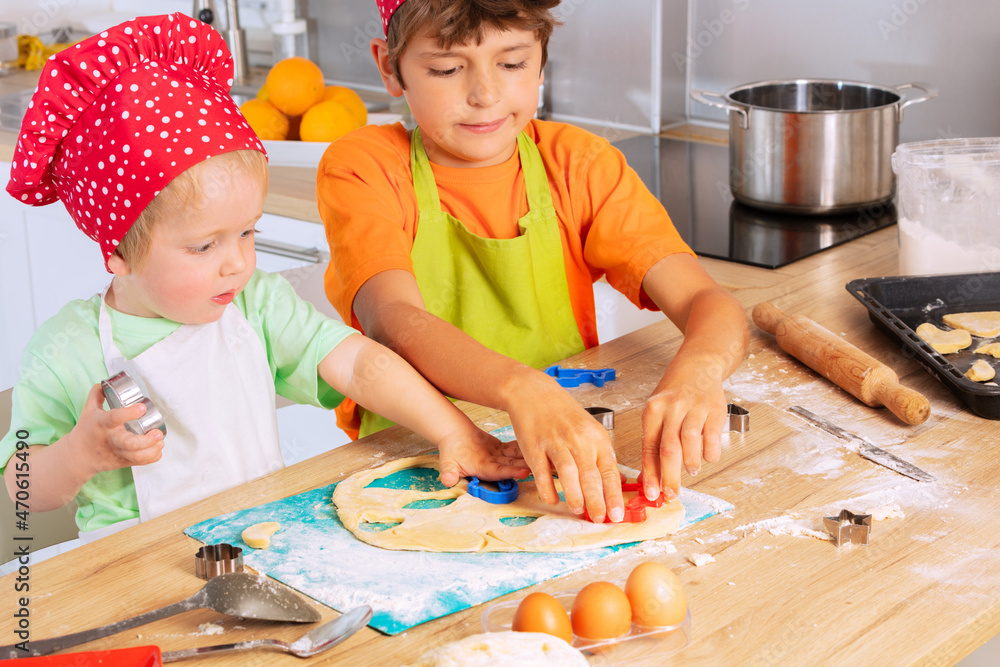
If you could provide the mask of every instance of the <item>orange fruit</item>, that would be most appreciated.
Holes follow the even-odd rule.
[[[258,91],[255,97],[258,99],[268,100],[269,98],[266,82]]]
[[[353,111],[343,104],[336,101],[324,101],[309,108],[302,117],[299,133],[302,141],[331,142],[339,138],[345,134],[361,126],[358,121]]]
[[[367,124],[367,109],[363,100],[356,92],[349,88],[343,86],[332,85],[326,86],[322,101],[336,101],[342,103],[354,112],[360,126]]]
[[[325,90],[325,81],[321,69],[314,62],[302,57],[292,57],[280,61],[273,66],[267,76],[265,84],[269,99],[279,110],[290,116],[300,115],[321,100]]]
[[[261,140],[286,140],[289,130],[289,119],[269,101],[255,98],[249,100],[240,106],[240,110],[253,130]]]

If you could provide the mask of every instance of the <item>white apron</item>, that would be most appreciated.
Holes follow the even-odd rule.
[[[278,437],[273,381],[263,344],[239,309],[231,303],[216,323],[184,325],[133,359],[125,359],[114,343],[104,290],[99,317],[99,332],[109,376],[125,370],[144,393],[159,409],[167,428],[161,460],[152,464],[132,467],[141,521],[148,520],[284,467]],[[134,522],[123,522],[80,536],[83,542],[126,528]]]

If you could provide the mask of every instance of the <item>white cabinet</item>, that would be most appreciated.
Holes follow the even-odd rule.
[[[61,204],[38,207],[25,206],[4,192],[0,194],[0,327],[0,390],[12,386],[21,352],[31,335],[41,323],[51,317],[68,301],[87,297],[100,290],[110,281],[110,274],[105,271],[98,245],[79,231]],[[0,187],[5,188],[9,179],[10,163],[0,162]]]

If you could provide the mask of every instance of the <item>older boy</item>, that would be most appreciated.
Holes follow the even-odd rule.
[[[419,127],[411,135],[400,125],[364,128],[336,142],[326,153],[318,171],[319,205],[333,253],[325,284],[331,302],[370,336],[396,350],[442,391],[452,396],[506,410],[545,501],[558,502],[551,474],[557,472],[570,508],[599,520],[622,521],[623,505],[614,452],[606,433],[568,393],[538,368],[597,344],[592,283],[602,276],[640,307],[661,309],[686,335],[643,410],[642,467],[646,496],[677,496],[681,467],[696,475],[702,460],[718,460],[726,402],[721,383],[743,360],[748,336],[743,307],[707,275],[673,227],[665,211],[609,142],[569,125],[533,120],[557,0],[476,2],[472,0],[377,0],[388,39],[372,39],[372,52],[388,93],[405,98]],[[362,410],[361,435],[382,427],[386,421]]]

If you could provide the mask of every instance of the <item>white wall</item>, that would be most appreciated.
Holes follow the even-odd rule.
[[[1000,56],[1000,4],[994,0],[964,0],[960,2],[933,2],[929,0],[839,0],[835,2],[804,2],[800,0],[689,0],[689,25],[686,51],[673,49],[688,68],[691,87],[722,93],[735,86],[773,78],[828,78],[847,79],[891,86],[920,80],[941,88],[939,98],[906,108],[900,128],[900,141],[954,137],[1000,135],[1000,81],[995,68]],[[689,101],[691,117],[728,122],[723,112]]]

